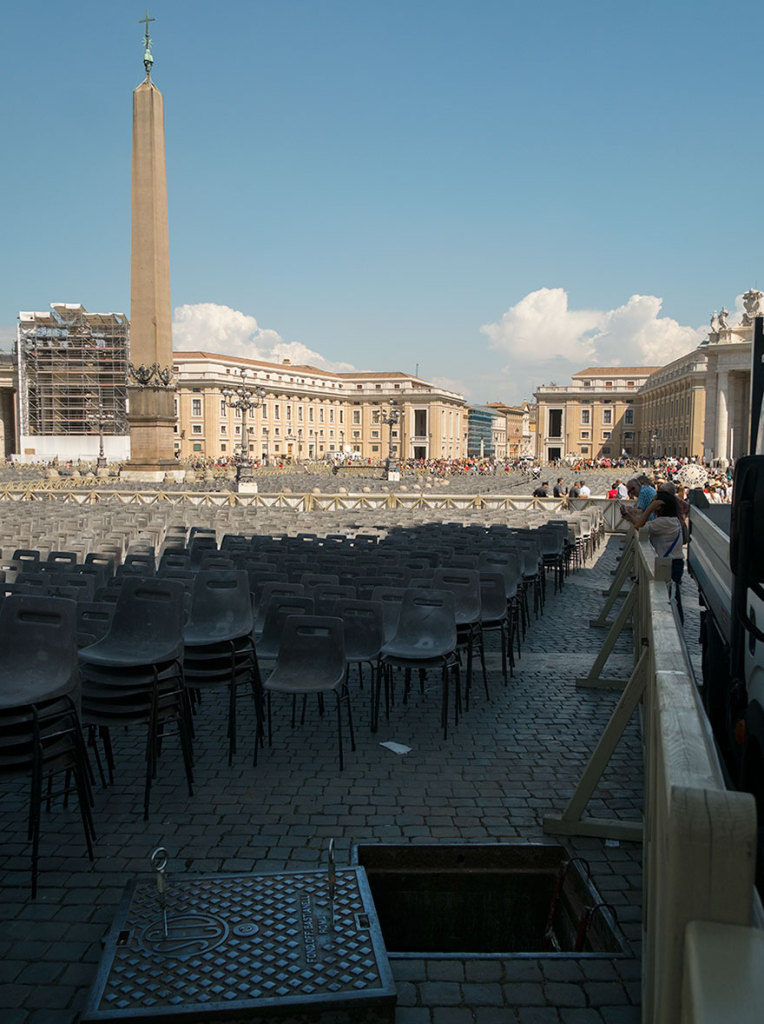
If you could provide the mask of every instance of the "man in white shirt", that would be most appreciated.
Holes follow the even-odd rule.
[[[587,497],[591,496],[591,491],[584,481],[580,481],[579,486],[579,497]]]
[[[627,488],[624,482],[620,479],[616,481],[617,496],[619,500],[627,500],[629,496]]]

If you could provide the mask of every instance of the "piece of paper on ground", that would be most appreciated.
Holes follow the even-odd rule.
[[[397,754],[404,754],[409,752],[413,748],[393,741],[384,741],[379,744]]]

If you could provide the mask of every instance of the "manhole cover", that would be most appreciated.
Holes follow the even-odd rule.
[[[150,879],[130,883],[107,939],[102,961],[82,1022],[121,1020],[139,1022],[162,1020],[246,1020],[288,1013],[302,1020],[318,1020],[326,1011],[339,1010],[346,1021],[394,1021],[395,988],[363,867],[338,870],[333,911],[329,899],[326,871],[266,875],[170,876],[167,899],[168,925],[166,936],[156,886]]]

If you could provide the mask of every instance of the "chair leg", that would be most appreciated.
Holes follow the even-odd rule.
[[[344,767],[342,732],[341,696],[339,690],[335,691],[337,719],[339,753],[339,770],[342,771]]]
[[[352,711],[352,706],[351,702],[350,689],[346,685],[345,690],[345,699],[347,704],[347,708],[349,731],[351,743],[351,749],[354,753],[356,749]]]

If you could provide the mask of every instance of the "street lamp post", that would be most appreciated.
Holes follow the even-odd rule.
[[[220,389],[227,407],[240,410],[242,418],[242,442],[240,452],[236,458],[237,472],[237,483],[252,481],[252,466],[249,454],[249,432],[248,417],[250,412],[261,405],[266,394],[266,389],[261,385],[249,382],[247,378],[247,369],[242,367],[239,371],[241,382]]]
[[[101,389],[99,385],[97,392],[97,397],[88,391],[86,396],[90,412],[93,416],[96,422],[98,428],[99,448],[98,456],[96,462],[97,469],[101,469],[106,468],[107,464],[104,447],[104,433],[103,428],[105,422],[112,418],[112,416],[105,414]]]
[[[401,410],[399,409],[395,400],[391,400],[388,409],[381,409],[376,412],[375,419],[375,423],[388,425],[389,431],[389,439],[388,444],[389,450],[388,455],[385,461],[385,469],[389,474],[395,462],[393,454],[393,428],[399,423],[401,415]]]

